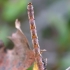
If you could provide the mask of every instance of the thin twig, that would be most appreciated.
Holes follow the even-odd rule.
[[[44,65],[42,61],[42,56],[40,52],[40,48],[39,44],[38,39],[36,28],[34,17],[34,12],[32,3],[29,3],[27,7],[28,11],[28,15],[30,26],[31,33],[32,41],[34,49],[35,55],[35,59],[37,63],[38,67],[39,70],[44,70]]]

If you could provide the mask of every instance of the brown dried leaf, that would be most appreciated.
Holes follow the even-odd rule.
[[[34,53],[30,48],[27,40],[25,36],[20,28],[20,22],[17,20],[16,19],[15,26],[17,29],[18,30],[14,33],[13,33],[11,37],[9,37],[12,41],[14,44],[13,54],[14,58],[13,61],[18,60],[18,64],[20,62],[22,65],[22,67],[24,70],[31,66],[31,65],[34,61]],[[19,68],[19,70],[20,70],[20,69]],[[21,68],[21,70],[22,70],[22,69]]]
[[[7,52],[5,52],[5,48],[2,42],[0,40],[0,70],[4,70],[2,69],[7,70],[25,70],[29,67],[31,66],[35,59],[34,57],[34,53],[30,48],[27,40],[25,36],[20,27],[20,22],[17,20],[16,19],[15,26],[17,29],[17,31],[16,32],[12,34],[13,35],[7,38],[11,39],[14,44],[14,48],[11,50],[7,50]],[[6,67],[6,65],[7,65],[7,66]]]
[[[2,64],[4,59],[6,55],[6,49],[3,42],[0,40],[0,66]]]

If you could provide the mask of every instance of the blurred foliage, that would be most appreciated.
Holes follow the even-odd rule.
[[[67,54],[67,55],[61,58],[59,62],[61,63],[60,68],[59,70],[64,70],[67,69],[70,66],[70,55],[69,55],[70,53]],[[60,61],[61,61],[61,62]]]
[[[53,17],[52,21],[51,19],[52,25],[54,25],[57,30],[58,34],[58,40],[60,43],[61,44],[66,44],[68,41],[69,37],[68,34],[69,36],[67,24],[65,20],[63,20],[60,16],[59,18],[55,17]]]
[[[24,15],[26,11],[27,4],[29,0],[3,0],[5,1],[1,0],[0,1],[1,4],[0,5],[3,6],[2,9],[2,18],[7,21],[11,21],[16,19],[19,15],[23,13]]]
[[[58,69],[55,69],[56,70],[64,70],[68,67],[70,66],[70,54],[69,56],[70,48],[70,14],[69,16],[70,13],[66,13],[65,16],[61,17],[56,16],[55,14],[50,16],[49,21],[50,19],[50,25],[45,27],[44,29],[43,27],[42,34],[43,38],[46,39],[52,38],[55,39],[55,42],[56,40],[59,45],[57,53],[59,54],[57,54],[58,56],[58,61],[57,65],[59,65]],[[65,53],[68,52],[67,54]],[[55,66],[54,68],[56,68]],[[66,54],[66,55],[65,56],[65,54]],[[53,70],[54,70],[54,69],[53,69]]]
[[[49,26],[44,27],[42,30],[42,35],[44,39],[50,39],[52,38],[56,40],[54,41],[57,41],[59,47],[58,48],[56,54],[57,52],[58,59],[57,59],[58,61],[54,68],[53,69],[51,68],[49,69],[54,70],[64,70],[68,67],[70,66],[70,62],[69,58],[70,58],[69,54],[68,54],[70,50],[70,6],[68,12],[67,11],[63,17],[60,16],[60,17],[52,13],[54,15],[50,15],[50,17],[48,17],[50,21]],[[6,24],[0,22],[0,32],[0,39],[4,41],[3,42],[6,44],[4,45],[10,46],[10,45],[12,46],[8,39],[6,38],[9,36],[11,29],[10,27],[12,27],[13,30],[13,27],[11,25],[15,23],[11,23],[15,21],[14,20],[18,17],[23,14],[24,16],[25,14],[27,9],[27,5],[29,1],[30,0],[0,0],[0,13],[1,17],[0,15],[0,21],[2,18],[5,22],[8,21],[9,23],[9,20],[11,24],[10,25],[10,26]],[[44,2],[44,4],[49,5],[54,2],[56,1],[60,1],[58,0],[43,0]],[[32,70],[33,68],[33,66],[32,66],[27,70]],[[20,17],[20,20],[24,18],[26,17],[22,17],[21,19]],[[68,52],[66,55],[64,54],[67,52]],[[5,24],[3,25],[1,25],[1,24]]]
[[[69,23],[62,18],[54,15],[55,16],[50,16],[49,20],[50,18],[50,25],[45,27],[42,32],[42,36],[46,39],[51,38],[55,39],[55,42],[56,40],[59,46],[57,52],[59,56],[59,57],[63,55],[64,52],[69,50],[70,52],[69,48],[70,49],[69,45],[70,47],[70,33],[68,28],[69,26],[68,25]]]
[[[6,46],[8,43],[7,35],[8,37],[10,30],[9,32],[10,28],[6,25],[4,26],[0,26],[0,40],[2,40],[5,44]]]
[[[53,16],[55,17],[51,16],[50,17],[50,23],[52,24],[44,28],[42,32],[43,32],[42,35],[44,38],[49,38],[53,37],[56,38],[56,39],[60,45],[64,45],[61,47],[63,47],[67,46],[70,41],[70,34],[69,30],[70,26],[69,28],[69,23],[63,19],[64,18]]]

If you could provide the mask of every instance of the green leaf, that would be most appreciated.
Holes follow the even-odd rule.
[[[34,65],[30,66],[27,70],[33,70],[33,66]]]

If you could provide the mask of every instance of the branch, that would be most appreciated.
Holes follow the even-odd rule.
[[[39,44],[38,39],[36,28],[34,17],[34,11],[32,3],[29,3],[27,7],[28,11],[28,15],[30,26],[30,31],[31,29],[30,33],[31,32],[32,41],[34,49],[35,57],[35,62],[37,62],[38,68],[38,70],[44,70],[44,63],[42,61],[42,56],[40,52],[41,51],[40,48]]]

